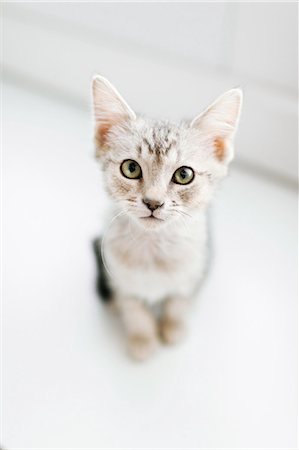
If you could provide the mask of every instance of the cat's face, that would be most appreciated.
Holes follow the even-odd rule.
[[[167,122],[157,122],[137,117],[106,79],[96,76],[93,86],[96,128],[95,138],[98,158],[102,161],[107,191],[118,204],[121,210],[128,214],[142,226],[148,229],[156,229],[177,220],[183,220],[193,215],[199,210],[206,207],[212,195],[218,180],[226,174],[228,162],[232,159],[232,140],[239,116],[241,97],[241,90],[234,89],[223,96],[202,114],[189,124],[174,125]]]
[[[215,169],[209,160],[201,157],[193,140],[197,141],[189,131],[187,126],[178,127],[164,123],[150,123],[142,119],[137,119],[129,128],[115,128],[109,137],[109,149],[101,155],[104,171],[106,187],[112,198],[117,201],[121,208],[147,228],[157,228],[177,218],[186,218],[200,208],[204,207],[209,200],[213,190]]]

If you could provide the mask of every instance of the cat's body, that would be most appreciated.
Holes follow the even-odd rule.
[[[95,136],[97,155],[102,165],[107,190],[114,202],[114,210],[101,241],[100,248],[110,287],[127,336],[130,353],[137,359],[144,359],[155,349],[159,334],[165,342],[172,343],[177,342],[183,334],[185,312],[204,274],[207,254],[207,235],[206,210],[218,182],[227,174],[227,167],[233,156],[232,141],[240,113],[241,93],[238,89],[232,90],[222,96],[209,108],[191,122],[177,125],[166,122],[153,121],[138,117],[134,113],[106,79],[96,76],[93,87],[96,129]],[[150,308],[157,303],[162,304],[160,320],[156,320]]]
[[[127,216],[123,215],[111,225],[105,234],[105,238],[101,245],[105,264],[109,271],[110,284],[114,292],[127,297],[132,297],[150,304],[160,302],[170,297],[177,296],[184,298],[190,298],[198,287],[205,269],[207,253],[206,244],[206,213],[199,213],[195,219],[187,217],[171,228],[167,227],[157,230],[146,231],[130,221]],[[129,236],[127,240],[122,239],[124,235]]]

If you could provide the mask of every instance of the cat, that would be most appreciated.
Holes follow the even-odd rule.
[[[207,258],[207,208],[218,183],[227,173],[228,165],[233,158],[233,142],[239,119],[242,102],[242,91],[238,88],[227,91],[192,121],[175,124],[165,121],[158,121],[137,116],[109,81],[100,75],[95,75],[92,86],[95,130],[96,159],[101,163],[106,190],[113,202],[113,214],[107,224],[103,239],[96,242],[97,249],[103,260],[102,270],[106,271],[108,291],[112,293],[113,303],[120,317],[124,329],[129,353],[135,360],[145,360],[156,350],[159,338],[165,343],[174,344],[180,341],[185,333],[188,306],[195,295],[204,274]],[[155,312],[157,303],[161,307],[158,316]]]

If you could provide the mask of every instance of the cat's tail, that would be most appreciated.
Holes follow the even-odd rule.
[[[103,262],[101,251],[101,243],[102,239],[97,237],[92,243],[95,256],[96,257],[97,271],[96,287],[98,295],[103,302],[107,303],[113,300],[113,292],[109,283],[108,279],[108,275]]]

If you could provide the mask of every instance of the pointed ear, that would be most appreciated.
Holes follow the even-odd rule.
[[[117,91],[107,79],[99,75],[95,75],[93,78],[92,88],[93,96],[93,104],[95,124],[96,129],[95,132],[96,141],[99,146],[104,146],[105,144],[107,135],[110,129],[114,125],[129,123],[136,119],[136,115]]]
[[[237,128],[241,110],[242,102],[242,89],[231,89],[218,98],[214,103],[192,121],[191,127],[199,129],[201,133],[213,146],[215,157],[220,161],[230,162],[233,157],[233,139]]]

